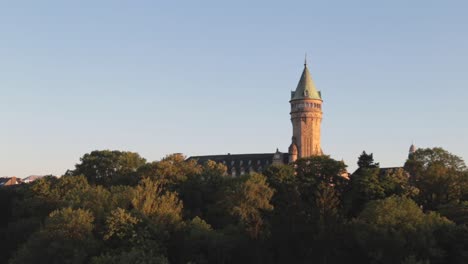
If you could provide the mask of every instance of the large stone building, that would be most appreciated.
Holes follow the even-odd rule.
[[[316,89],[307,66],[307,62],[305,62],[303,71],[298,84],[295,90],[291,92],[291,97],[290,101],[291,109],[290,113],[293,131],[291,143],[287,153],[280,152],[277,148],[276,153],[246,154],[237,154],[198,156],[193,156],[188,159],[197,159],[199,163],[203,163],[209,160],[225,164],[230,175],[237,176],[252,172],[262,172],[265,167],[272,164],[286,164],[294,161],[299,158],[309,157],[315,155],[323,155],[320,141],[321,137],[322,103],[323,103],[321,93]]]

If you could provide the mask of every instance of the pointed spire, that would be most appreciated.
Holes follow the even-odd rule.
[[[307,53],[305,56],[304,65],[304,69],[296,89],[292,94],[291,100],[308,98],[321,100],[321,96],[319,92],[317,90],[311,76],[307,66]]]

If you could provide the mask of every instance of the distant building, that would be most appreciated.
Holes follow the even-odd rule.
[[[26,183],[30,183],[35,181],[45,176],[34,175],[30,175],[32,176],[29,176],[23,179],[23,182]]]
[[[224,164],[227,168],[227,174],[233,176],[233,177],[251,173],[252,172],[262,172],[267,167],[272,164],[287,164],[289,159],[288,153],[282,153],[277,150],[277,153],[246,154],[234,154],[220,155],[198,156],[194,156],[189,158],[188,160],[196,160],[202,164],[210,160],[220,163]]]
[[[290,101],[291,109],[290,113],[293,130],[291,144],[287,153],[281,152],[277,149],[276,153],[246,154],[237,154],[198,156],[192,156],[188,160],[198,160],[199,164],[211,160],[226,165],[228,174],[232,176],[237,176],[254,172],[262,172],[264,168],[272,164],[287,164],[293,162],[299,158],[303,158],[323,154],[320,141],[321,139],[322,101],[321,93],[316,89],[307,66],[307,62],[305,62],[303,71],[300,79],[295,91],[291,91],[291,97]]]
[[[16,177],[1,177],[0,180],[0,187],[6,186],[10,186],[19,184],[21,183],[21,179]]]

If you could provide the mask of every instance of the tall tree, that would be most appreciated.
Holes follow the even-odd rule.
[[[158,181],[154,181],[145,177],[135,189],[135,195],[132,201],[132,204],[136,211],[149,219],[153,225],[154,224],[163,230],[165,229],[170,230],[180,225],[182,220],[182,214],[183,204],[179,199],[177,193],[168,191],[164,187],[162,183]]]
[[[456,156],[441,148],[427,148],[425,149],[419,149],[409,157],[405,164],[405,169],[410,173],[412,182],[420,191],[419,198],[419,202],[423,205],[425,209],[435,209],[439,206],[452,202],[458,202],[468,195],[468,185],[467,168],[464,162],[460,157]]]
[[[220,218],[216,213],[217,210],[216,205],[226,194],[223,192],[224,186],[230,179],[226,175],[226,166],[222,164],[211,161],[208,161],[203,165],[201,173],[197,174],[193,174],[180,184],[178,191],[184,204],[184,210],[185,216],[191,219],[198,216],[206,220],[214,226],[219,227],[218,223],[222,222]]]
[[[367,255],[368,262],[373,263],[399,263],[415,256],[421,261],[431,261],[431,263],[444,263],[443,259],[444,255],[436,242],[435,235],[437,231],[447,227],[453,226],[453,223],[435,213],[424,213],[416,203],[410,199],[396,196],[394,196],[381,200],[371,201],[353,222],[350,228],[355,235],[355,243],[361,247],[361,252]]]
[[[95,151],[86,154],[80,159],[80,163],[75,165],[75,170],[67,172],[68,174],[75,175],[84,175],[91,184],[101,184],[106,186],[124,184],[135,184],[138,182],[137,173],[138,168],[145,164],[146,160],[137,153],[131,152],[114,151],[106,150],[102,150],[100,151]]]
[[[373,153],[367,154],[364,150],[360,156],[359,155],[358,161],[357,163],[359,168],[377,168],[379,167],[379,163],[376,163],[374,162]]]
[[[177,153],[166,156],[160,161],[151,162],[140,168],[139,172],[138,172],[141,178],[150,178],[156,180],[169,186],[174,189],[177,189],[180,185],[182,183],[187,180],[188,177],[202,173],[202,167],[195,160],[191,160],[187,161],[185,156],[181,154]]]
[[[237,184],[232,192],[231,196],[228,197],[230,205],[232,203],[232,214],[238,217],[241,223],[251,238],[258,239],[261,233],[264,222],[264,212],[273,210],[273,207],[270,202],[274,192],[272,188],[271,189],[266,181],[266,177],[258,173],[254,173],[245,177]]]
[[[315,212],[311,213],[318,217],[315,205],[316,205],[316,192],[321,183],[332,185],[340,199],[349,181],[345,176],[346,172],[346,165],[341,161],[337,161],[327,156],[323,155],[321,156],[315,156],[303,159],[299,159],[295,162],[297,186],[302,198],[310,209],[307,209]]]
[[[39,231],[31,236],[27,242],[23,245],[11,262],[24,264],[31,263],[85,263],[97,248],[97,243],[92,234],[94,218],[90,212],[82,209],[74,210],[70,208],[66,208],[52,212],[46,221],[44,227]]]

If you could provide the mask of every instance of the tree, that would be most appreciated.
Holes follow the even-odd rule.
[[[44,227],[39,231],[31,236],[27,242],[23,245],[16,255],[11,261],[11,263],[81,263],[85,263],[88,258],[92,255],[97,247],[97,245],[92,233],[94,218],[90,212],[82,209],[74,210],[71,208],[64,208],[51,213],[45,223]]]
[[[275,209],[273,212],[273,218],[278,226],[277,230],[284,229],[284,232],[294,232],[296,229],[303,206],[294,169],[293,166],[287,165],[271,165],[262,173],[266,176],[269,186],[274,189],[274,194],[272,197],[271,202]]]
[[[337,224],[339,209],[341,202],[339,197],[336,191],[332,185],[322,182],[318,187],[315,194],[316,202],[315,206],[317,207],[319,215],[319,228],[324,231]]]
[[[195,175],[200,174],[203,168],[198,164],[196,160],[191,160],[187,161],[185,156],[181,154],[177,153],[175,154],[169,155],[164,158],[160,161],[149,163],[144,166],[140,168],[139,172],[138,172],[141,178],[148,178],[156,180],[169,186],[174,189],[180,186],[181,183],[187,180],[188,177]]]
[[[346,206],[347,213],[352,216],[356,215],[363,209],[367,202],[372,200],[381,199],[385,197],[385,190],[380,181],[379,175],[381,170],[377,168],[360,168],[354,173],[350,177],[349,188],[347,189],[345,202]]]
[[[300,184],[295,173],[295,168],[291,165],[271,165],[264,172],[269,184],[275,191],[271,200],[274,210],[268,214],[268,221],[271,226],[271,244],[274,249],[271,256],[278,263],[300,263],[303,259],[309,245],[311,224],[307,212],[307,202],[303,199],[301,191],[306,190],[312,192],[306,188],[300,188]]]
[[[225,185],[229,180],[226,176],[226,166],[222,164],[211,161],[208,161],[203,165],[201,173],[197,174],[193,174],[180,184],[178,190],[184,205],[184,209],[185,217],[190,219],[198,216],[217,226],[218,220],[221,220],[216,213],[216,205],[224,196],[223,190]]]
[[[177,263],[219,263],[217,256],[218,255],[216,241],[217,243],[218,234],[212,228],[212,227],[199,217],[195,217],[190,221],[188,221],[184,230],[184,235],[181,241],[177,241],[179,246],[177,249],[178,256]]]
[[[372,154],[367,154],[365,151],[360,155],[358,163],[359,167],[350,177],[349,185],[346,191],[345,207],[348,215],[355,216],[363,209],[367,202],[378,199],[382,199],[394,195],[399,195],[411,197],[415,197],[418,193],[418,189],[411,185],[409,181],[409,174],[404,170],[400,168],[396,168],[380,169],[378,166],[379,163],[375,163]]]
[[[162,229],[166,228],[169,229],[176,227],[182,222],[182,214],[183,204],[179,199],[177,193],[171,192],[164,189],[162,183],[158,181],[154,181],[145,177],[135,189],[135,195],[132,200],[132,204],[135,209],[144,216],[149,218],[153,224],[157,225]]]
[[[436,262],[443,260],[444,254],[436,243],[435,234],[437,231],[448,226],[453,226],[453,223],[437,214],[432,212],[425,214],[413,200],[403,197],[393,196],[382,200],[377,200],[369,202],[365,208],[353,222],[351,228],[355,234],[356,243],[361,247],[362,252],[367,252],[367,257],[371,263],[399,263],[412,256],[417,254],[419,262],[428,260]]]
[[[452,202],[458,202],[468,195],[468,184],[467,169],[463,160],[459,157],[448,152],[441,148],[426,149],[419,149],[409,157],[405,164],[405,169],[410,173],[412,182],[420,191],[418,198],[419,202],[423,205],[425,209],[435,209],[439,206]]]
[[[163,254],[157,248],[147,247],[132,247],[130,251],[116,252],[112,254],[108,253],[97,257],[94,257],[91,262],[93,264],[169,264],[167,257]]]
[[[141,220],[133,216],[125,210],[121,208],[118,208],[113,210],[106,220],[106,232],[104,236],[104,240],[115,239],[123,241],[132,239],[136,234],[135,227]]]
[[[413,198],[417,196],[419,192],[417,188],[411,185],[409,175],[404,169],[400,168],[393,169],[386,169],[382,174],[382,170],[379,176],[379,180],[382,187],[384,189],[385,197],[389,197],[393,195],[402,196]]]
[[[444,263],[463,264],[468,263],[468,225],[448,225],[436,231],[435,235],[435,239],[440,247],[443,250],[444,254],[443,260],[438,263]]]
[[[271,211],[273,207],[270,202],[274,192],[274,190],[270,188],[266,181],[266,177],[258,173],[254,173],[243,178],[235,187],[230,197],[228,197],[232,206],[232,214],[238,217],[240,222],[244,227],[251,238],[258,239],[264,223],[263,216],[263,212],[267,211]]]
[[[133,263],[137,264],[144,263],[151,263],[160,264],[169,262],[164,253],[163,241],[159,241],[160,237],[153,232],[153,227],[150,221],[144,220],[139,218],[133,214],[121,208],[118,208],[113,210],[106,220],[106,226],[103,238],[106,246],[100,256],[94,257],[91,262],[97,264],[112,263]]]
[[[124,184],[135,184],[138,182],[137,173],[138,168],[139,168],[147,162],[144,158],[140,157],[138,153],[106,150],[94,151],[85,155],[80,159],[81,163],[75,165],[75,171],[69,171],[68,174],[75,175],[84,175],[91,184],[100,184],[106,186]]]
[[[442,205],[438,207],[437,212],[451,220],[459,225],[464,225],[468,226],[468,201],[463,201],[459,203],[455,202],[451,203]]]
[[[307,158],[299,159],[295,162],[296,171],[298,183],[300,184],[304,192],[313,192],[321,182],[325,182],[333,185],[340,191],[345,187],[347,183],[347,179],[343,176],[346,172],[346,165],[341,161],[337,161],[325,155],[315,156]],[[313,201],[314,199],[310,200]]]
[[[373,153],[367,154],[364,150],[360,156],[359,155],[358,161],[357,163],[359,168],[377,168],[379,167],[379,163],[375,163],[373,157]]]
[[[201,174],[203,177],[204,178],[217,177],[226,175],[227,171],[227,167],[224,164],[215,162],[216,161],[208,160],[203,165]]]
[[[328,156],[322,155],[324,156],[315,156],[303,159],[298,159],[295,164],[296,168],[296,173],[297,187],[301,197],[305,205],[303,209],[308,219],[307,221],[316,223],[319,219],[319,210],[316,205],[319,186],[323,183],[332,186],[334,194],[339,198],[341,204],[342,195],[348,184],[348,180],[343,176],[346,172],[346,165],[341,161],[336,161]]]

